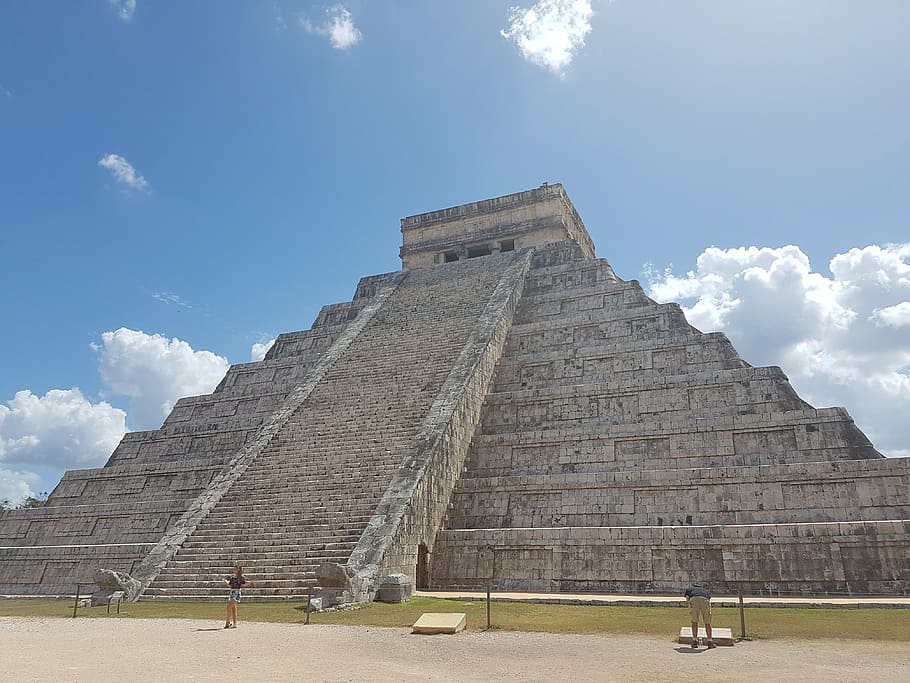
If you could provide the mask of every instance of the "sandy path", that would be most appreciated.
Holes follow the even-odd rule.
[[[803,681],[910,681],[910,644],[852,641],[748,642],[731,647],[693,652],[670,641],[643,637],[579,636],[506,632],[464,633],[454,636],[416,636],[403,629],[247,623],[234,630],[222,630],[217,622],[181,620],[0,618],[0,676],[5,681],[115,682],[134,681],[479,681],[502,680],[545,681],[797,680]]]

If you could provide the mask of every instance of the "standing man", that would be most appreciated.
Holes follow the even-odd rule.
[[[705,645],[710,649],[716,647],[712,638],[710,595],[702,584],[693,582],[684,593],[690,609],[692,636],[691,648],[698,648],[698,623],[700,619],[704,623],[707,639]]]

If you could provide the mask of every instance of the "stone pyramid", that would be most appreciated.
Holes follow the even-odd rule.
[[[143,598],[203,599],[223,596],[221,578],[236,561],[256,580],[255,596],[262,599],[298,599],[317,585],[332,600],[373,600],[384,576],[405,573],[421,588],[479,588],[489,584],[498,590],[677,591],[696,578],[718,591],[907,594],[910,590],[910,459],[882,458],[842,408],[815,409],[797,397],[780,368],[749,366],[721,333],[704,334],[688,325],[679,306],[650,301],[636,281],[622,281],[595,251],[583,224],[560,184],[402,219],[402,271],[362,278],[351,301],[325,307],[309,330],[281,335],[263,361],[233,366],[211,395],[181,399],[159,430],[127,434],[103,468],[67,472],[43,508],[0,512],[0,595],[70,594],[99,567],[128,573],[140,582]]]

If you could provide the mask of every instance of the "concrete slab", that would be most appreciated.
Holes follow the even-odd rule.
[[[715,644],[719,646],[734,646],[734,641],[731,628],[715,627],[712,626],[712,639]],[[691,627],[681,627],[679,635],[678,642],[682,644],[691,644],[692,640],[692,636]],[[700,626],[698,630],[698,635],[703,644],[707,638],[706,630]]]
[[[452,634],[456,633],[464,629],[466,625],[466,613],[424,613],[412,627],[412,633],[429,634],[439,634],[443,633]]]

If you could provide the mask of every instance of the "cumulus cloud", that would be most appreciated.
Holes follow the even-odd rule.
[[[0,503],[7,503],[14,507],[23,502],[26,497],[36,497],[36,494],[32,487],[40,484],[40,479],[35,473],[15,471],[0,468]]]
[[[151,429],[159,427],[179,397],[211,393],[226,372],[229,366],[227,359],[208,351],[196,351],[186,342],[176,338],[170,339],[157,334],[150,335],[140,331],[122,328],[115,331],[102,333],[102,344],[94,347],[100,354],[99,370],[102,380],[112,392],[129,398],[131,422],[141,429]]]
[[[896,305],[876,309],[871,316],[875,324],[881,326],[887,326],[896,328],[901,327],[910,326],[910,302],[904,301]]]
[[[307,32],[328,38],[333,48],[341,50],[346,50],[359,43],[362,38],[362,33],[356,28],[351,12],[339,4],[330,7],[325,11],[326,17],[323,21],[316,23],[305,17],[300,17],[299,21],[302,28]]]
[[[275,343],[276,339],[273,338],[265,342],[258,342],[253,344],[251,348],[251,361],[256,362],[263,360],[267,352]]]
[[[524,58],[532,63],[548,69],[555,74],[562,74],[572,61],[575,55],[585,44],[585,38],[591,31],[591,19],[593,15],[591,0],[539,0],[531,8],[511,7],[509,11],[509,27],[499,32],[503,37],[515,43]]]
[[[113,7],[120,19],[126,22],[131,21],[134,17],[136,10],[137,0],[108,0],[109,4]]]
[[[125,434],[127,413],[103,400],[92,403],[78,388],[49,390],[43,397],[24,390],[17,392],[12,400],[0,405],[0,501],[7,500],[15,505],[28,496],[33,496],[37,485],[47,490],[53,487],[62,470],[102,466]],[[208,351],[196,351],[186,342],[124,328],[102,334],[102,343],[91,345],[99,354],[99,373],[108,393],[129,398],[131,427],[146,429],[157,428],[179,397],[210,393],[224,375],[228,366],[227,360]]]
[[[128,190],[132,190],[144,192],[149,192],[149,184],[124,157],[116,154],[107,154],[98,161],[98,165],[108,170],[116,182]]]
[[[0,407],[0,462],[35,467],[59,468],[68,467],[90,467],[103,464],[125,433],[125,412],[105,402],[92,404],[78,388],[65,390],[57,389],[48,391],[44,396],[38,396],[27,390],[17,392],[14,398]]]
[[[910,453],[910,432],[906,425],[906,415],[910,414],[910,243],[856,248],[834,256],[829,263],[830,277],[814,271],[807,255],[797,246],[774,248],[743,247],[730,249],[707,248],[697,259],[695,270],[677,276],[670,267],[660,274],[646,268],[650,296],[659,301],[679,301],[690,323],[704,331],[724,330],[745,359],[757,365],[781,365],[802,397],[815,405],[844,405],[881,451],[894,455]]]

